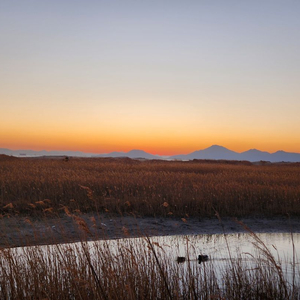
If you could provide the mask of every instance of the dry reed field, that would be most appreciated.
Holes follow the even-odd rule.
[[[0,299],[183,299],[300,299],[300,269],[296,253],[287,263],[292,271],[288,278],[280,261],[273,255],[256,234],[247,229],[257,248],[259,255],[250,257],[251,265],[240,256],[232,258],[232,250],[226,240],[230,259],[217,267],[213,260],[197,264],[192,261],[200,253],[191,240],[186,250],[187,262],[177,264],[175,254],[170,257],[165,253],[166,245],[157,243],[146,235],[138,239],[123,239],[112,241],[107,240],[97,241],[100,237],[95,235],[91,240],[94,230],[93,220],[88,224],[80,214],[89,212],[111,217],[129,216],[140,217],[153,216],[167,219],[178,218],[185,222],[191,217],[209,218],[220,214],[227,217],[250,216],[300,216],[300,168],[299,164],[254,165],[246,162],[178,161],[145,161],[126,159],[72,158],[67,161],[61,158],[26,158],[22,159],[0,156],[0,210],[2,219],[24,218],[33,227],[32,234],[36,234],[32,220],[41,218],[46,225],[49,219],[69,215],[77,228],[80,243],[61,244],[45,232],[49,245],[14,248],[7,242],[6,247],[0,248]],[[55,226],[49,226],[52,231],[60,226],[58,222]],[[68,232],[62,232],[66,241]],[[294,247],[292,234],[290,244]]]
[[[34,216],[42,215],[50,217],[65,212],[95,212],[119,215],[179,217],[183,218],[194,217],[213,217],[216,210],[224,217],[293,215],[300,216],[300,164],[253,165],[246,162],[229,162],[191,161],[187,162],[171,161],[143,161],[127,159],[87,158],[72,158],[68,161],[61,159],[39,159],[2,157],[0,161],[0,212],[2,216],[13,214],[24,214]]]

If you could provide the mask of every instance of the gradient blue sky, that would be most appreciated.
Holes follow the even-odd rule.
[[[135,147],[159,154],[188,153],[217,143],[234,150],[241,151],[256,148],[272,152],[281,149],[288,151],[300,152],[300,56],[300,1],[76,1],[12,1],[0,1],[0,147],[57,150],[78,150],[94,152],[127,151]]]

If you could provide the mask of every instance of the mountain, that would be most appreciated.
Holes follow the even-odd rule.
[[[140,158],[153,159],[157,159],[161,158],[159,156],[150,154],[142,150],[132,150],[128,152],[127,153],[128,157],[133,158]]]
[[[293,153],[287,152],[280,150],[282,151],[278,151],[272,154],[270,154],[270,158],[269,161],[274,162],[294,162],[300,162],[300,154],[298,153]]]
[[[214,145],[212,146],[207,148],[203,150],[199,150],[186,155],[178,155],[172,156],[169,158],[176,159],[190,160],[195,159],[216,159],[233,160],[237,160],[239,155],[239,153],[230,150],[222,146]]]
[[[253,161],[251,162],[258,161],[270,161],[270,154],[271,153],[262,151],[255,149],[250,149],[250,150],[240,153],[240,160]]]
[[[161,157],[159,156],[150,154],[142,150],[132,150],[128,152],[113,152],[106,154],[101,154],[96,156],[99,157],[123,157],[134,158],[153,159],[161,159]]]
[[[279,162],[300,162],[300,154],[298,153],[291,153],[283,151],[278,151],[274,153],[265,152],[254,149],[252,149],[245,152],[241,153],[240,158],[241,156],[241,160],[246,160],[254,162],[255,161],[260,161]]]

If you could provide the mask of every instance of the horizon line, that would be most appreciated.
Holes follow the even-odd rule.
[[[223,148],[230,151],[240,154],[253,150],[254,150],[267,153],[272,154],[279,152],[291,153],[300,154],[300,152],[291,152],[280,149],[275,151],[276,152],[271,152],[255,148],[251,148],[247,150],[240,152],[233,150],[221,145],[214,144],[210,146],[202,149],[200,149],[194,150],[190,152],[186,153],[172,154],[173,155],[166,154],[160,155],[162,154],[154,154],[150,152],[146,151],[142,149],[134,148],[128,151],[116,151],[116,150],[108,152],[89,152],[78,150],[48,150],[44,149],[40,150],[28,149],[19,149],[3,148],[1,147],[0,149],[3,149],[11,151],[23,151],[44,152],[78,152],[86,154],[97,155],[108,155],[112,153],[122,153],[126,154],[131,152],[134,151],[140,151],[155,156],[165,157],[169,157],[183,155],[188,155],[198,151],[201,151],[206,150],[213,147]]]

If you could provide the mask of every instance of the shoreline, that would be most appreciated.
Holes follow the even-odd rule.
[[[120,216],[111,218],[106,215],[96,215],[92,213],[86,214],[39,219],[32,220],[28,218],[20,216],[0,219],[0,248],[53,244],[75,242],[82,240],[86,240],[130,238],[145,236],[194,235],[200,234],[245,233],[246,229],[232,218],[224,218],[220,221],[216,218],[212,219],[186,218],[187,219],[160,217],[146,217]],[[258,233],[280,233],[285,232],[300,233],[300,219],[297,217],[275,217],[271,218],[261,217],[247,217],[238,219],[252,231]]]

